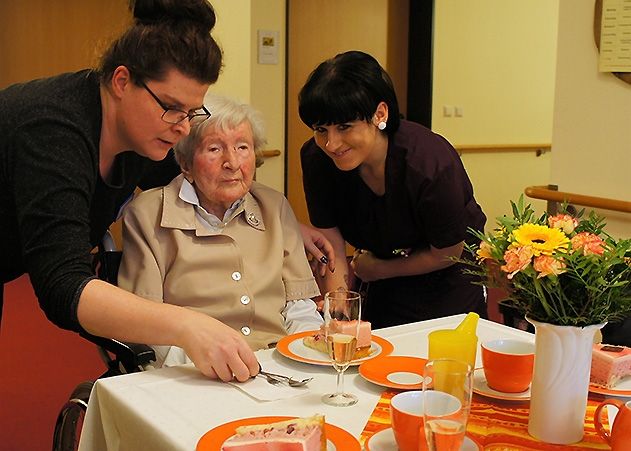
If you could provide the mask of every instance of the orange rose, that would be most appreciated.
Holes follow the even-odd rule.
[[[537,278],[541,278],[550,275],[558,275],[566,272],[565,269],[566,266],[564,262],[549,256],[542,255],[534,258],[533,265],[534,269],[539,273]]]
[[[516,273],[526,268],[531,262],[533,254],[532,248],[528,246],[518,247],[514,246],[510,246],[506,251],[504,255],[505,265],[501,266],[501,270],[508,273],[508,279],[512,279]]]
[[[565,214],[559,214],[548,218],[548,222],[550,227],[560,229],[567,235],[571,234],[575,229],[578,225],[578,220],[569,215]]]
[[[572,249],[575,251],[579,251],[583,253],[583,255],[602,255],[604,252],[604,241],[599,236],[586,232],[581,232],[574,236],[571,240]]]

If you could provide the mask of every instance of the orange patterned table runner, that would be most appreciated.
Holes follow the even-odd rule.
[[[498,401],[490,403],[486,398],[474,395],[467,432],[471,436],[487,450],[495,451],[504,450],[573,450],[596,449],[609,450],[609,446],[598,436],[593,425],[593,418],[594,412],[602,398],[589,398],[585,420],[585,433],[582,441],[572,445],[553,445],[540,442],[528,434],[528,403],[519,403]],[[394,390],[386,390],[382,395],[371,415],[367,424],[361,434],[360,440],[362,444],[376,432],[390,427],[390,399],[400,391]]]

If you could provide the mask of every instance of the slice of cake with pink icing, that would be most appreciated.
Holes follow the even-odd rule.
[[[357,349],[353,357],[354,360],[368,357],[371,353],[372,334],[371,333],[371,323],[367,321],[359,320],[359,331],[357,341]],[[328,353],[325,338],[324,325],[322,325],[319,332],[311,336],[303,337],[303,344],[308,347],[324,353]],[[330,324],[330,334],[355,335],[355,329],[357,326],[357,320],[351,321],[342,321],[332,320]]]
[[[243,426],[236,428],[235,434],[223,443],[221,451],[326,451],[327,447],[324,429],[324,416],[319,415],[307,418],[299,418],[273,423],[257,425]]]
[[[631,376],[631,348],[620,346],[615,346],[603,344],[594,344],[593,346],[590,382],[595,385],[609,389],[613,388],[622,380],[627,377]]]

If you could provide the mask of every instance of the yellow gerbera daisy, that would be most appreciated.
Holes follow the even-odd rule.
[[[527,223],[522,225],[513,231],[514,243],[520,246],[531,246],[534,256],[545,255],[551,255],[553,251],[562,249],[567,247],[570,241],[566,235],[559,229],[551,228],[547,226]]]

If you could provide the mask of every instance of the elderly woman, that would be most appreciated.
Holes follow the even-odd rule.
[[[183,173],[165,187],[142,192],[125,209],[123,233],[123,255],[118,282],[120,286],[151,300],[184,306],[206,314],[240,332],[253,350],[270,347],[286,334],[318,328],[322,320],[311,297],[318,295],[319,291],[307,260],[298,223],[288,202],[281,193],[254,181],[256,156],[265,142],[261,116],[249,106],[224,97],[207,96],[205,103],[212,112],[211,117],[196,128],[175,147],[175,154]],[[155,346],[158,366],[185,363],[189,359],[179,347]]]

